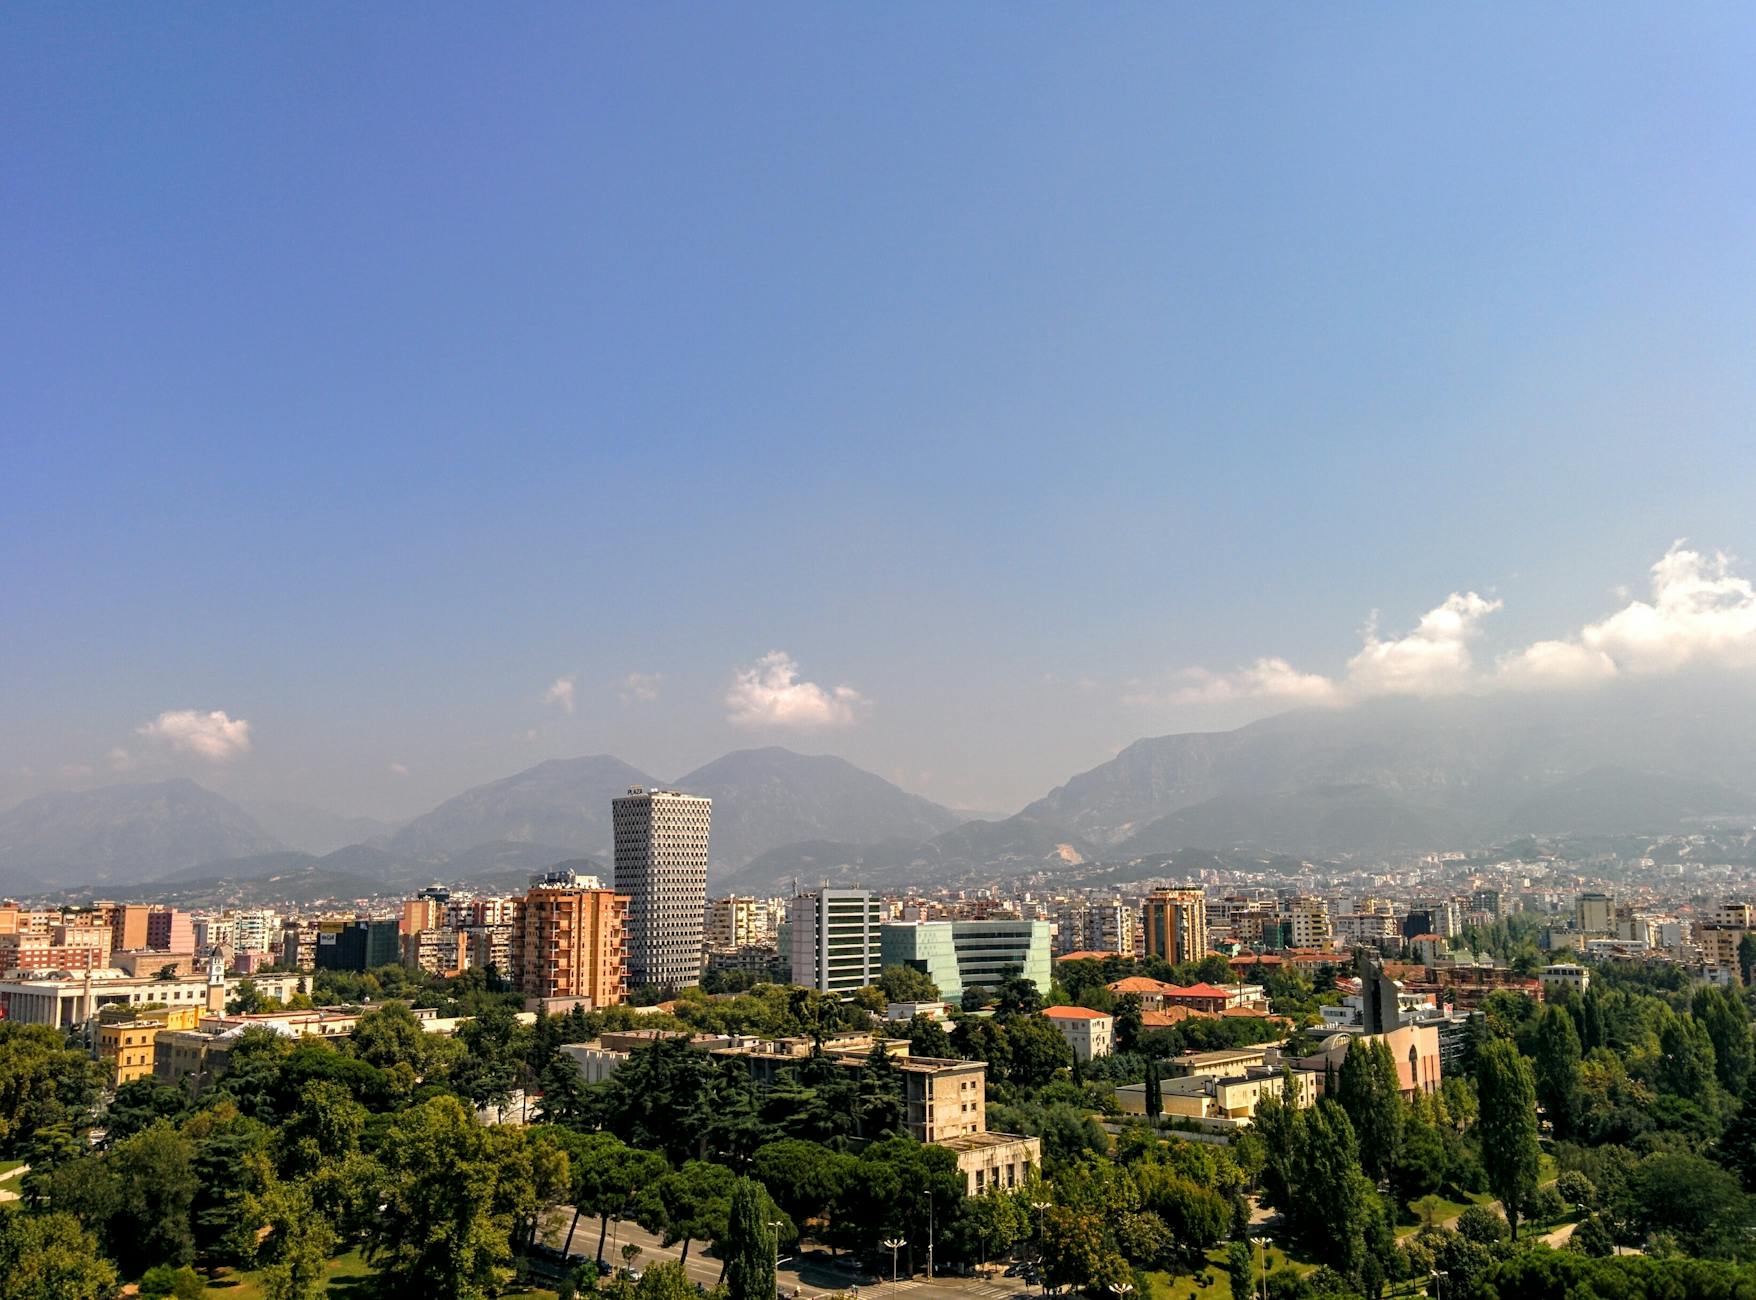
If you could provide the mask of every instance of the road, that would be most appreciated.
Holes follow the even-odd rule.
[[[872,1297],[906,1293],[909,1300],[1040,1300],[1040,1292],[1017,1278],[947,1278],[903,1277],[893,1285],[887,1278],[841,1266],[824,1251],[812,1250],[803,1260],[787,1258],[777,1273],[778,1288],[786,1295],[798,1294],[804,1300],[842,1292]],[[681,1244],[666,1248],[659,1238],[632,1222],[610,1223],[604,1246],[605,1259],[622,1264],[621,1247],[632,1244],[641,1248],[632,1265],[637,1269],[681,1257]],[[683,1265],[691,1280],[710,1288],[721,1280],[722,1262],[707,1243],[694,1242]],[[596,1250],[601,1221],[594,1216],[580,1216],[567,1248],[570,1252],[590,1258]],[[573,1217],[572,1207],[561,1207],[544,1218],[540,1238],[545,1245],[561,1247]]]

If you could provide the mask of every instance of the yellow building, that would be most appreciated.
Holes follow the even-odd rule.
[[[1159,889],[1145,897],[1142,912],[1145,957],[1159,957],[1173,965],[1200,961],[1208,954],[1207,914],[1204,892],[1199,888]]]
[[[99,1059],[109,1067],[112,1084],[116,1086],[154,1073],[155,1045],[159,1034],[167,1030],[188,1030],[196,1028],[202,1009],[193,1006],[150,1010],[128,1019],[105,1022],[100,1020],[97,1029],[97,1047]]]

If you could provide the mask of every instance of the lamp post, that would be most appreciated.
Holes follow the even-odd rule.
[[[882,1241],[883,1246],[891,1250],[893,1267],[892,1274],[893,1286],[897,1280],[897,1251],[908,1243],[904,1238],[890,1238]]]
[[[1043,1262],[1043,1215],[1053,1203],[1042,1201],[1031,1201],[1030,1208],[1036,1213],[1037,1257],[1036,1262],[1039,1274],[1038,1281],[1047,1295],[1048,1287]]]
[[[1434,1281],[1434,1294],[1436,1299],[1443,1296],[1443,1280],[1449,1277],[1448,1270],[1430,1270],[1430,1276]]]
[[[1257,1246],[1259,1262],[1259,1283],[1262,1300],[1267,1300],[1265,1247],[1269,1239],[1264,1236],[1255,1236],[1250,1239]]]
[[[780,1219],[773,1221],[766,1221],[768,1226],[774,1234],[775,1239],[774,1246],[774,1270],[776,1295],[779,1295],[778,1271],[781,1262],[779,1229],[785,1221]]]
[[[1121,1300],[1136,1289],[1132,1283],[1111,1283],[1107,1289]]]

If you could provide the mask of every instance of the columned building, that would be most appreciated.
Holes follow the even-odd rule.
[[[647,790],[632,786],[626,796],[613,799],[615,892],[628,898],[628,980],[631,985],[650,984],[679,989],[698,985],[701,974],[711,800],[674,791]]]

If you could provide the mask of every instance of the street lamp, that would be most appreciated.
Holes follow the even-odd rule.
[[[1263,1236],[1257,1236],[1250,1239],[1258,1248],[1259,1266],[1259,1282],[1262,1300],[1267,1300],[1265,1248],[1269,1238]]]
[[[892,1277],[893,1285],[897,1280],[897,1251],[908,1243],[904,1238],[891,1238],[881,1241],[883,1246],[891,1250],[893,1266]]]
[[[779,1296],[779,1286],[778,1277],[779,1267],[782,1260],[780,1253],[780,1243],[779,1228],[787,1221],[781,1220],[766,1221],[767,1225],[775,1235],[774,1258],[774,1268],[776,1295]]]
[[[1430,1276],[1434,1281],[1435,1285],[1434,1290],[1435,1297],[1439,1297],[1443,1295],[1443,1280],[1449,1277],[1449,1273],[1445,1270],[1430,1270]]]
[[[1108,1290],[1118,1297],[1118,1300],[1133,1292],[1136,1288],[1130,1283],[1113,1283],[1108,1286]]]
[[[1036,1225],[1038,1252],[1036,1261],[1039,1274],[1038,1280],[1046,1296],[1048,1288],[1043,1262],[1043,1216],[1053,1203],[1041,1201],[1031,1201],[1029,1206],[1036,1214]]]

